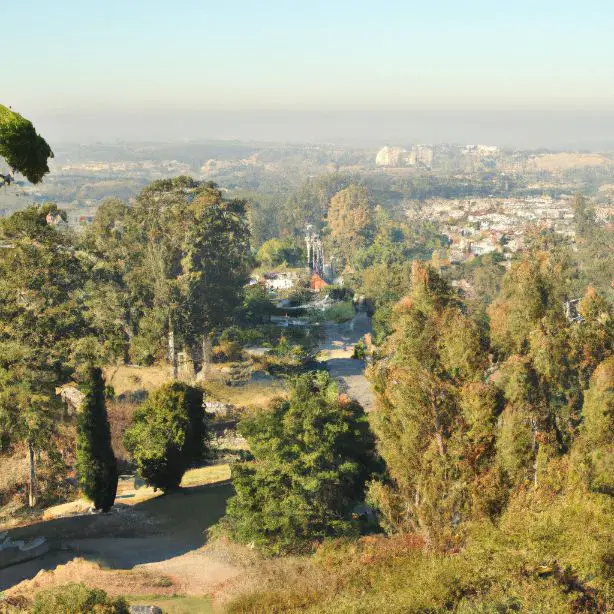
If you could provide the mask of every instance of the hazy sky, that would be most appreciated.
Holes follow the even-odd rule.
[[[0,7],[10,4],[11,24],[2,29],[3,73],[0,101],[27,115],[56,139],[259,137],[265,124],[272,138],[376,138],[379,125],[385,138],[409,140],[456,140],[440,137],[442,121],[450,132],[503,139],[515,136],[504,124],[512,117],[525,117],[533,123],[526,136],[549,140],[548,115],[553,112],[574,134],[587,120],[593,128],[588,140],[614,141],[614,24],[614,2],[607,0],[429,0],[418,1],[306,0],[78,0],[21,0],[17,3],[0,0]],[[343,118],[346,111],[353,111],[353,121]],[[569,141],[562,133],[557,143]]]

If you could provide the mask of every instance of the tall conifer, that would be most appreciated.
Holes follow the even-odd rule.
[[[101,369],[97,367],[91,367],[88,371],[84,402],[78,419],[77,434],[77,470],[80,485],[85,495],[93,501],[95,508],[107,512],[113,505],[116,493],[118,480],[117,464],[111,445],[111,434],[105,402],[104,389],[104,381]]]

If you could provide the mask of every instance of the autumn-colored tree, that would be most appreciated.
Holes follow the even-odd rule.
[[[583,408],[584,428],[589,469],[589,484],[593,490],[614,496],[614,358],[610,357],[600,364],[592,375],[589,388],[585,395]]]
[[[478,432],[477,420],[483,421],[482,427],[488,430],[494,426],[495,397],[487,387],[483,391],[485,404],[477,408],[475,401],[475,389],[469,385],[478,381],[487,363],[477,326],[461,312],[449,287],[433,270],[415,261],[412,268],[411,293],[395,306],[394,330],[384,345],[381,358],[371,373],[379,398],[378,408],[374,415],[374,425],[382,455],[387,465],[391,481],[389,486],[378,485],[372,492],[381,509],[388,510],[387,521],[396,528],[420,531],[433,540],[445,539],[453,534],[455,523],[467,515],[471,504],[471,493],[462,474],[464,469],[459,461],[461,457],[472,455],[475,468],[479,466],[478,458],[481,452],[475,447],[491,441],[492,435]],[[464,444],[461,434],[465,429],[471,433]],[[465,421],[463,407],[468,414]]]
[[[363,248],[369,244],[375,232],[375,209],[369,192],[366,188],[352,185],[337,193],[331,198],[328,212],[327,221],[333,248],[340,258],[343,265],[351,262],[358,249]]]

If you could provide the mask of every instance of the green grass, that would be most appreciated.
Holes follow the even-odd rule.
[[[211,599],[207,597],[181,596],[129,596],[127,599],[130,605],[154,605],[160,607],[165,614],[212,614],[217,611],[213,607]]]

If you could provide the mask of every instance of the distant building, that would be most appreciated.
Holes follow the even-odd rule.
[[[313,274],[310,281],[310,286],[313,291],[319,292],[323,289],[329,285],[319,274]]]
[[[273,291],[286,290],[293,288],[297,280],[296,274],[292,273],[264,273],[264,283],[266,288]]]
[[[377,166],[387,166],[392,167],[403,166],[405,162],[404,158],[406,157],[407,152],[402,148],[385,146],[377,153],[375,162]]]

